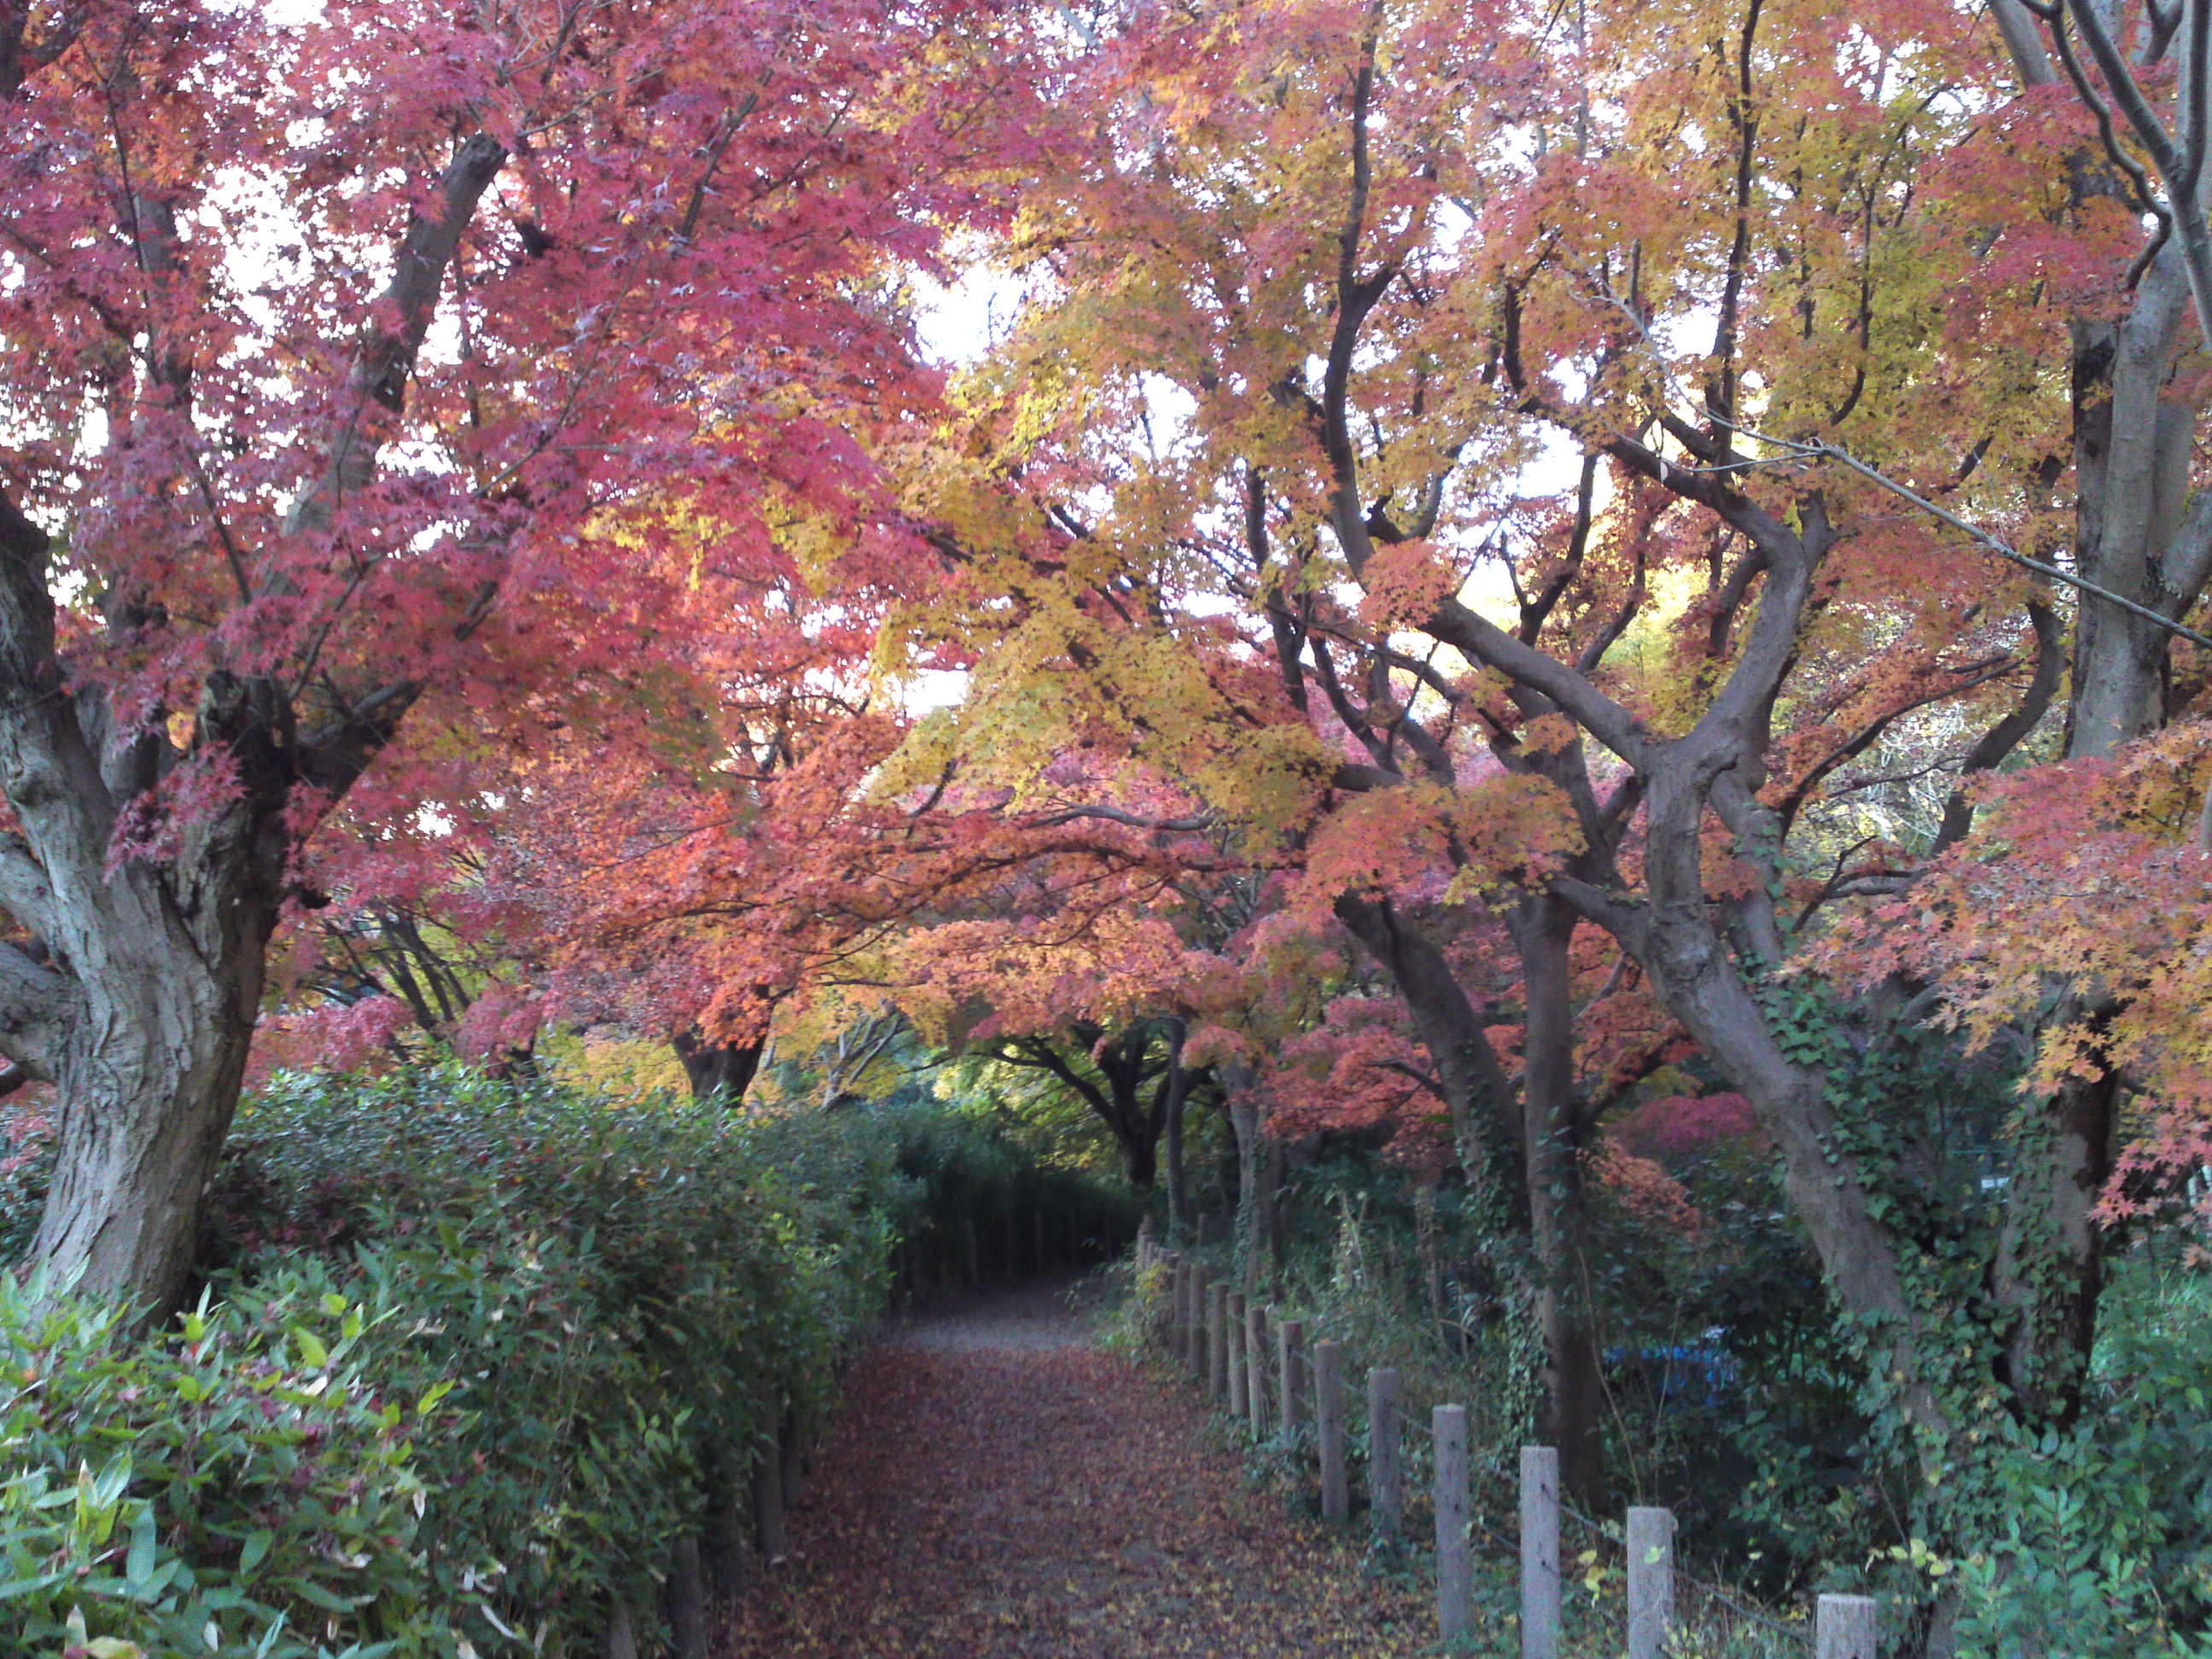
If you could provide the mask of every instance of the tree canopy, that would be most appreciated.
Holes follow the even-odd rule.
[[[1540,10],[1472,0],[1218,0],[1169,7],[533,1],[471,8],[0,3],[0,1042],[18,1078],[52,1085],[58,1161],[33,1255],[98,1287],[173,1302],[248,1064],[356,1064],[428,1042],[520,1064],[542,1026],[607,1027],[675,1044],[695,1085],[736,1108],[779,1045],[839,1042],[831,1103],[906,1043],[1066,1093],[1184,1221],[1184,1118],[1218,1114],[1248,1194],[1285,1142],[1364,1135],[1396,1166],[1463,1182],[1542,1341],[1546,1425],[1578,1492],[1600,1482],[1601,1342],[1573,1287],[1601,1188],[1673,1202],[1639,1139],[1685,1101],[1756,1124],[1904,1456],[1940,1492],[1967,1491],[1990,1446],[2075,1420],[2111,1260],[2135,1223],[2172,1210],[2212,1146],[2205,1007],[2212,502],[2200,456],[2212,303],[2206,5],[1583,0]],[[955,362],[924,349],[925,293],[992,293],[988,337]]]

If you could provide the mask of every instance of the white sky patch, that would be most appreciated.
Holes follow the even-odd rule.
[[[965,700],[971,678],[967,671],[928,669],[917,672],[908,679],[902,689],[899,703],[908,714],[918,716],[958,705]]]
[[[1021,285],[1012,274],[981,260],[966,268],[949,286],[918,271],[911,278],[917,334],[927,355],[940,367],[958,368],[976,362],[1007,337],[1020,311]]]

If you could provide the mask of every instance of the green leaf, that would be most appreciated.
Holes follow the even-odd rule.
[[[126,1579],[135,1586],[143,1586],[150,1578],[154,1571],[156,1546],[155,1517],[151,1504],[142,1504],[133,1522],[125,1570]]]
[[[312,1332],[295,1327],[291,1333],[299,1347],[304,1362],[310,1369],[321,1370],[328,1364],[329,1356],[326,1347]]]
[[[241,1551],[239,1570],[241,1576],[251,1573],[268,1554],[274,1542],[273,1533],[267,1528],[253,1531],[246,1538]]]

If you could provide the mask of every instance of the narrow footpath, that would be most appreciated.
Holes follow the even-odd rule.
[[[717,1647],[720,1659],[1372,1659],[1425,1653],[1433,1646],[1433,1616],[1417,1587],[1363,1572],[1358,1545],[1291,1518],[1280,1493],[1247,1488],[1238,1459],[1209,1438],[1196,1397],[1093,1346],[1052,1289],[1008,1293],[900,1328],[863,1355],[790,1527],[790,1555],[744,1601]]]

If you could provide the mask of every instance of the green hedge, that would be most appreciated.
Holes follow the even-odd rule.
[[[242,1114],[214,1195],[201,1310],[156,1338],[125,1340],[116,1311],[9,1284],[0,1304],[0,1428],[9,1449],[0,1499],[0,1655],[228,1655],[571,1653],[596,1649],[617,1601],[649,1614],[669,1540],[702,1527],[716,1485],[726,1494],[781,1417],[823,1413],[834,1401],[836,1358],[883,1302],[893,1244],[925,1224],[945,1196],[1034,1185],[1036,1172],[988,1132],[939,1111],[747,1116],[672,1100],[624,1104],[442,1066],[378,1079],[283,1079]],[[33,1171],[0,1209],[21,1218],[40,1185]]]

